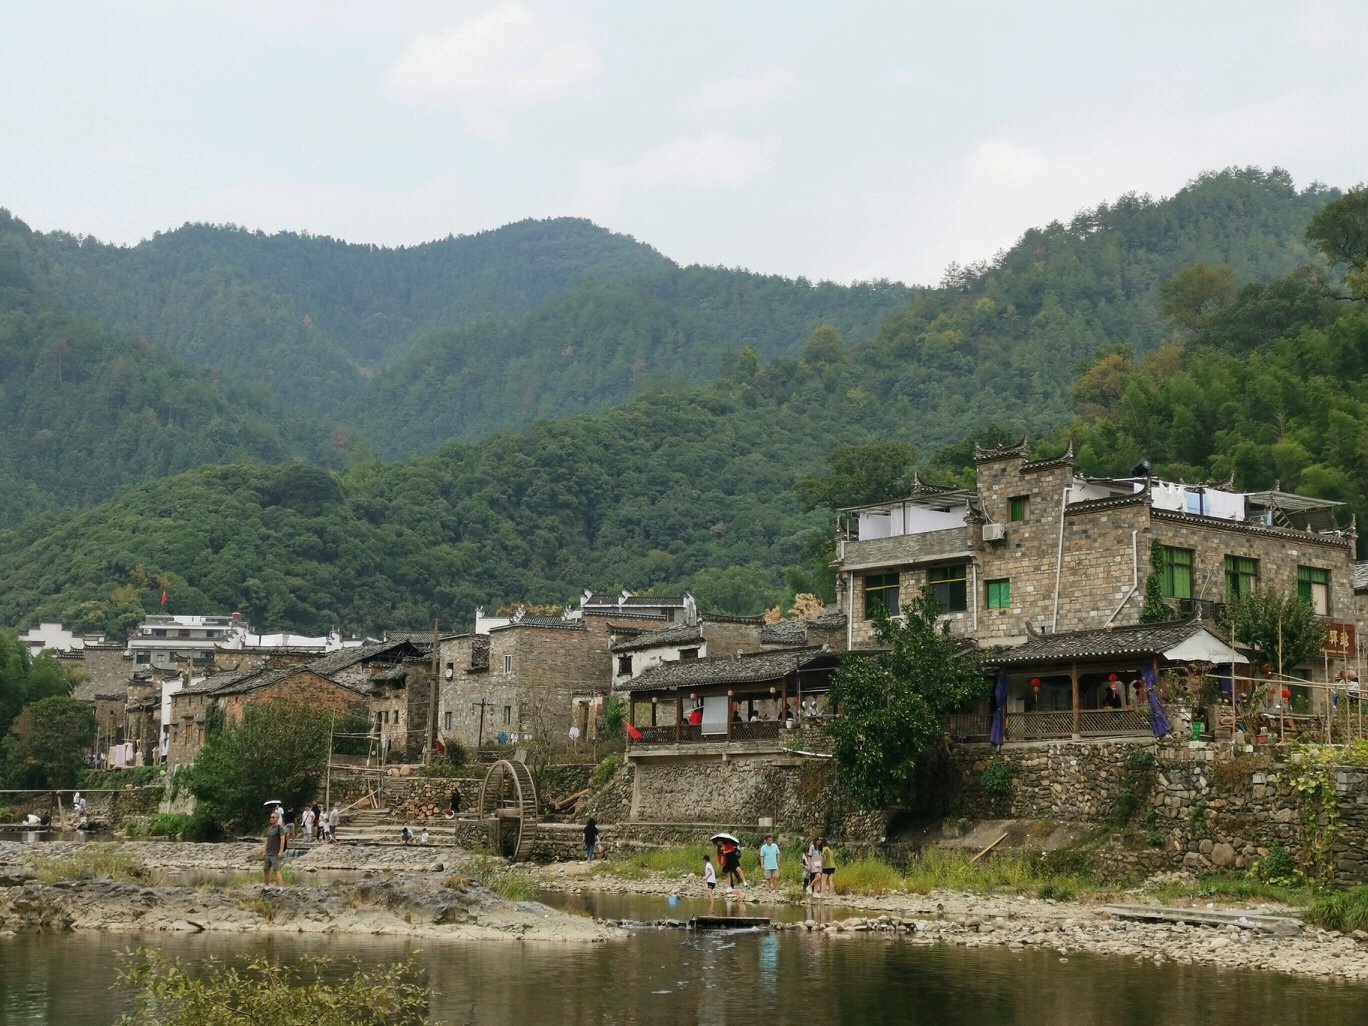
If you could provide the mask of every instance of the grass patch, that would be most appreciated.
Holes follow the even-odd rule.
[[[860,860],[852,862],[843,862],[838,859],[836,863],[837,869],[832,878],[835,892],[839,894],[877,895],[903,890],[903,876],[895,868],[880,860]]]
[[[613,776],[622,764],[622,757],[615,754],[603,759],[594,769],[591,773],[588,782],[589,788],[595,790],[604,786]]]
[[[526,876],[510,868],[506,863],[491,857],[479,857],[468,863],[461,872],[447,876],[446,887],[453,889],[460,889],[472,883],[476,883],[511,901],[529,901],[537,899],[537,890],[534,883]]]
[[[1299,907],[1312,903],[1318,893],[1309,885],[1296,886],[1278,883],[1268,883],[1246,874],[1207,874],[1190,883],[1169,882],[1149,892],[1162,901],[1172,903],[1207,900],[1214,898],[1233,901],[1263,901]]]
[[[34,857],[29,862],[40,882],[47,884],[76,879],[112,879],[117,881],[147,883],[153,881],[153,875],[139,857],[113,844],[90,844],[81,848],[64,857]]]
[[[1323,928],[1348,933],[1358,930],[1368,930],[1368,887],[1359,887],[1320,897],[1310,903],[1303,914],[1306,921]]]

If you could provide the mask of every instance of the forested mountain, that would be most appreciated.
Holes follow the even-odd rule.
[[[393,250],[289,233],[269,235],[228,226],[189,225],[131,247],[117,247],[63,233],[40,234],[0,214],[0,248],[15,254],[35,282],[79,314],[155,342],[183,360],[262,386],[303,414],[332,418],[344,404],[351,422],[370,433],[377,450],[398,458],[413,454],[403,418],[392,414],[395,401],[422,419],[441,411],[463,410],[442,436],[428,430],[423,446],[446,440],[474,440],[545,416],[599,410],[630,397],[655,364],[673,362],[688,385],[709,381],[723,352],[752,345],[763,358],[792,353],[812,329],[829,322],[854,340],[869,341],[889,314],[906,303],[912,291],[894,283],[850,288],[721,269],[680,267],[643,244],[576,219],[527,221],[471,236]],[[504,375],[534,372],[538,403],[496,401],[485,392],[490,374]],[[651,334],[661,316],[687,324],[690,351],[656,359],[675,336]],[[609,324],[596,312],[604,289],[615,296]],[[440,383],[425,371],[434,359],[442,364]],[[402,362],[392,382],[385,365]]]
[[[208,463],[237,459],[278,460],[307,459],[335,467],[345,464],[351,442],[349,432],[297,420],[261,390],[232,385],[215,372],[184,366],[144,339],[113,333],[72,316],[35,289],[16,259],[0,250],[0,527],[31,513],[99,502],[129,487]]]
[[[1336,194],[1317,186],[1298,193],[1285,174],[1248,170],[1205,176],[1168,201],[1131,197],[1031,233],[989,264],[957,270],[889,318],[869,345],[852,345],[832,326],[806,332],[793,355],[763,360],[755,346],[723,353],[714,384],[680,388],[708,351],[708,318],[682,310],[668,292],[698,276],[697,294],[719,295],[713,274],[733,284],[735,316],[746,310],[745,288],[776,281],[695,269],[627,282],[585,278],[520,316],[429,335],[420,352],[394,360],[392,390],[376,375],[369,422],[416,449],[458,433],[463,410],[492,418],[500,405],[519,404],[526,417],[563,415],[576,401],[593,405],[596,376],[626,373],[638,398],[600,414],[547,422],[402,462],[356,461],[336,475],[304,464],[211,466],[139,488],[87,513],[34,520],[0,537],[0,624],[51,614],[79,626],[119,625],[154,605],[166,585],[178,610],[244,609],[260,629],[359,629],[467,623],[475,604],[567,600],[582,587],[692,588],[706,607],[748,612],[819,582],[827,517],[800,509],[792,485],[839,446],[891,439],[913,443],[934,480],[963,473],[973,440],[1045,435],[1042,453],[1076,440],[1083,472],[1125,470],[1147,455],[1160,471],[1193,480],[1235,472],[1241,488],[1274,483],[1363,505],[1368,408],[1368,335],[1355,278],[1324,261],[1305,237],[1361,193],[1325,207]],[[461,407],[450,397],[469,377],[490,400]],[[541,390],[541,376],[559,360],[556,389]],[[488,355],[496,335],[505,355]]]

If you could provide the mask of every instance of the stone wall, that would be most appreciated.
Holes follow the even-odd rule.
[[[148,786],[101,790],[79,790],[86,799],[89,819],[103,828],[117,830],[129,819],[147,816],[158,812],[165,790],[161,784]],[[12,808],[19,820],[29,813],[50,815],[58,826],[59,800],[61,813],[70,816],[76,790],[50,791],[29,791],[0,791],[0,807]]]
[[[1125,858],[1151,871],[1182,869],[1196,872],[1246,869],[1276,846],[1284,848],[1306,867],[1313,862],[1313,847],[1325,836],[1322,828],[1303,821],[1306,796],[1292,785],[1302,772],[1297,755],[1277,748],[1238,756],[1208,743],[1151,742],[1062,743],[1004,749],[999,756],[989,745],[958,746],[952,754],[951,814],[971,818],[1014,818],[1111,824],[1124,807],[1135,808],[1125,825],[1136,828],[1144,839],[1140,852],[1128,844]],[[1368,772],[1346,767],[1331,771],[1338,812],[1338,832],[1328,856],[1338,884],[1368,883]],[[985,786],[985,772],[999,759],[1009,770],[1012,785],[1006,795]]]

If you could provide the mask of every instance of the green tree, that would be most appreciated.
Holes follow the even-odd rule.
[[[311,1026],[316,1023],[335,1023],[350,1026],[422,1026],[429,1023],[428,1005],[429,993],[420,967],[413,959],[376,968],[357,968],[343,980],[334,979],[328,958],[307,957],[292,965],[271,960],[255,960],[243,966],[195,963],[193,970],[149,947],[128,955],[119,972],[119,983],[138,991],[137,1008],[119,1019],[120,1026],[240,1026],[246,1022],[278,1026]]]
[[[1235,282],[1233,269],[1230,264],[1217,265],[1197,264],[1185,268],[1168,280],[1160,289],[1162,310],[1175,324],[1190,331],[1198,330],[1211,313],[1227,305],[1235,296]]]
[[[1368,265],[1368,185],[1361,185],[1323,207],[1311,220],[1307,230],[1307,238],[1318,246],[1331,259],[1360,269]]]
[[[831,702],[842,714],[828,723],[840,781],[860,803],[873,809],[908,799],[929,768],[944,734],[942,716],[968,707],[990,695],[991,683],[982,671],[978,655],[962,648],[949,635],[949,626],[938,621],[939,606],[931,595],[921,592],[902,605],[902,623],[896,623],[875,607],[875,633],[878,644],[888,649],[876,656],[848,653],[833,679]]]
[[[1162,593],[1162,573],[1164,566],[1164,547],[1162,541],[1156,540],[1151,545],[1150,560],[1151,570],[1145,581],[1143,602],[1140,617],[1141,623],[1156,623],[1169,621],[1175,619],[1175,613],[1164,600]]]
[[[1325,645],[1327,631],[1326,623],[1314,613],[1310,604],[1299,595],[1264,586],[1256,588],[1229,604],[1227,611],[1237,640],[1253,649],[1263,663],[1271,665],[1279,675],[1287,668],[1303,665]]]
[[[802,476],[795,484],[795,492],[803,508],[809,510],[819,507],[837,509],[905,497],[911,489],[916,450],[910,443],[892,440],[887,440],[865,445],[843,445],[825,458],[826,473]]]
[[[93,708],[87,703],[62,696],[50,696],[26,706],[10,728],[6,746],[7,775],[14,786],[22,788],[69,788],[75,786],[84,767],[84,753],[94,740],[96,724]]]
[[[263,827],[262,803],[276,798],[289,807],[297,807],[318,798],[327,764],[330,715],[326,710],[288,703],[268,703],[247,707],[241,724],[223,730],[210,737],[189,769],[187,786],[196,799],[195,832],[201,836],[216,836],[221,831],[249,831]]]

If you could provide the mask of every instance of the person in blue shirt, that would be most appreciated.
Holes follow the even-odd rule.
[[[766,835],[763,843],[759,849],[759,857],[767,887],[772,890],[778,889],[779,885],[781,855],[780,850],[772,835]]]

